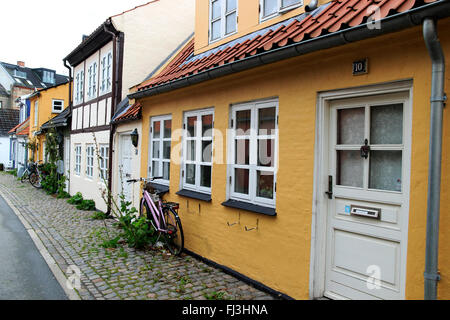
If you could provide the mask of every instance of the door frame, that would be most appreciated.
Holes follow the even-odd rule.
[[[124,190],[121,190],[121,180],[120,171],[121,173],[120,167],[122,164],[122,156],[124,148],[123,143],[123,137],[127,136],[131,136],[132,130],[127,130],[122,132],[118,132],[118,150],[116,162],[118,164],[115,176],[116,178],[116,193],[119,194]],[[132,187],[131,201],[134,202],[134,188]],[[130,155],[133,155],[132,151]]]
[[[411,172],[412,126],[413,104],[413,80],[401,80],[392,82],[366,86],[328,91],[318,93],[316,112],[316,126],[313,199],[311,245],[309,294],[311,299],[324,298],[325,289],[327,228],[328,206],[329,201],[323,196],[327,190],[328,182],[328,146],[329,135],[328,124],[330,120],[330,102],[335,100],[402,92],[407,93],[409,98],[409,111],[405,115],[405,125],[410,129],[409,133],[405,138],[405,143],[406,149],[404,157],[409,161],[409,172]],[[402,273],[402,279],[400,279],[402,295],[405,296],[407,252],[403,256],[401,263],[403,268]],[[404,182],[405,196],[408,200],[404,210],[409,213],[410,189],[411,173]],[[404,224],[406,227],[402,241],[405,241],[407,249],[408,238],[409,214]]]

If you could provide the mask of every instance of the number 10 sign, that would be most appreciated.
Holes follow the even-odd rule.
[[[358,75],[367,74],[368,72],[368,58],[356,61],[353,62],[353,75]]]

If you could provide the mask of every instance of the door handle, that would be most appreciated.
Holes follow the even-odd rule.
[[[328,191],[326,192],[325,193],[331,201],[333,198],[333,176],[330,175],[329,178],[329,182]]]

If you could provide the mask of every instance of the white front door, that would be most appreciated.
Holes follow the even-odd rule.
[[[119,170],[119,192],[123,193],[127,202],[132,202],[132,185],[126,182],[128,180],[133,179],[132,174],[132,153],[133,147],[130,134],[125,134],[120,136],[120,151],[119,155],[120,159]]]
[[[409,117],[410,107],[407,93],[400,93],[333,101],[329,104],[327,156],[328,172],[323,173],[328,193],[323,195],[327,208],[325,270],[325,296],[330,298],[345,299],[405,299],[405,282],[408,222],[410,166],[409,152],[411,135]]]

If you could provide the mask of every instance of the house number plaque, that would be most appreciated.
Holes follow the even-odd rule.
[[[353,62],[353,74],[354,76],[366,74],[368,73],[368,58],[356,61]]]

